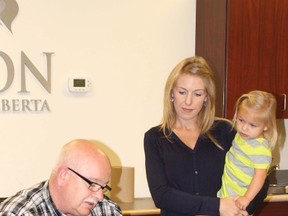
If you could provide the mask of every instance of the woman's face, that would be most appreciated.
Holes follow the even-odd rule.
[[[197,117],[202,108],[204,103],[207,99],[207,94],[205,86],[203,81],[200,77],[188,74],[183,74],[179,76],[178,80],[177,80],[174,88],[173,88],[171,97],[174,98],[174,106],[176,113],[176,119],[181,120],[196,120]]]

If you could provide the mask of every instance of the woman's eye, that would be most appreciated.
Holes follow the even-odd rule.
[[[194,92],[194,94],[196,97],[200,97],[204,95],[205,93],[206,92],[202,90],[198,90]]]
[[[179,91],[179,94],[183,95],[184,93],[185,95],[185,91]]]

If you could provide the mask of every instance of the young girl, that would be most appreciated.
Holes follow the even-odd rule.
[[[224,197],[233,195],[237,195],[241,196],[237,199],[236,203],[239,208],[247,210],[249,214],[253,214],[257,207],[261,204],[263,200],[254,199],[262,187],[267,176],[267,172],[272,161],[271,150],[275,145],[277,139],[276,116],[276,99],[272,94],[262,91],[255,90],[243,95],[236,102],[234,118],[234,125],[237,132],[233,141],[232,146],[226,155],[224,171],[222,178],[222,187],[220,191],[220,196]]]

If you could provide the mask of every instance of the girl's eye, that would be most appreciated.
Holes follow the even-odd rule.
[[[258,126],[257,125],[251,124],[249,125],[254,128]]]
[[[243,119],[238,118],[238,121],[242,123],[243,121]]]

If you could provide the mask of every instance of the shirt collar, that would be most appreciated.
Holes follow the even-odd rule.
[[[46,205],[49,209],[50,212],[54,214],[52,215],[59,216],[65,216],[65,214],[61,213],[57,208],[52,199],[51,195],[49,191],[48,183],[50,182],[46,181],[43,187],[43,195]]]

